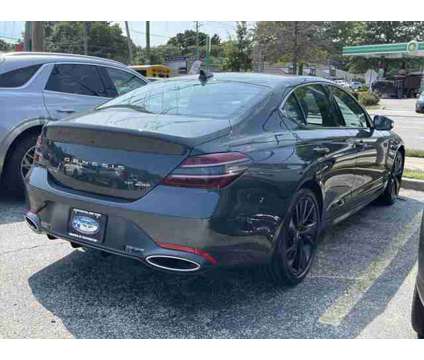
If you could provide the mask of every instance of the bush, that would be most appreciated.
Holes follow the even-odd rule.
[[[378,105],[380,98],[375,93],[371,92],[360,92],[358,95],[358,101],[364,106]]]

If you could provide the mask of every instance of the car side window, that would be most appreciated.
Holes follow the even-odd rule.
[[[97,66],[93,65],[73,64],[56,64],[54,67],[46,85],[46,90],[56,91],[58,92],[82,95],[95,96],[105,96],[105,91],[104,86],[98,71]]]
[[[0,87],[7,88],[13,88],[22,86],[26,84],[33,76],[42,65],[41,64],[35,65],[24,67],[7,72],[0,75]]]
[[[338,120],[337,116],[331,108],[331,106],[328,95],[323,86],[319,85],[308,85],[297,88],[294,92],[305,117],[306,124],[312,128],[331,127],[339,127],[343,125]]]
[[[135,89],[145,85],[146,82],[129,72],[116,69],[112,68],[106,68],[106,71],[112,82],[116,90],[117,95],[122,95]]]
[[[333,97],[339,108],[344,120],[346,127],[355,128],[364,128],[368,127],[366,115],[360,106],[356,102],[352,97],[342,90],[335,87],[331,87],[332,89]]]
[[[283,108],[283,113],[287,119],[293,121],[298,124],[305,124],[305,122],[303,114],[298,102],[295,97],[292,93],[288,98]]]

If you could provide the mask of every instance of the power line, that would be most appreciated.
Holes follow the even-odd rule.
[[[165,38],[169,39],[171,37],[169,36],[162,35],[150,33],[150,36],[161,37],[161,38]],[[146,35],[146,32],[138,30],[132,28],[131,31],[138,34],[145,35]]]

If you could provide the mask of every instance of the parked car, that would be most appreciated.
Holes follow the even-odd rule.
[[[334,80],[334,81],[337,85],[342,87],[346,89],[350,88],[350,84],[345,80]]]
[[[422,92],[416,102],[416,112],[419,113],[424,113],[424,92]]]
[[[416,286],[414,291],[412,309],[412,325],[417,334],[418,338],[424,339],[424,213],[422,217],[420,236],[419,245],[418,268],[418,273],[416,282]]]
[[[23,178],[31,166],[36,139],[45,123],[50,120],[59,120],[73,113],[88,110],[109,100],[114,97],[146,84],[146,80],[139,74],[118,62],[94,57],[64,54],[40,53],[26,53],[22,52],[0,55],[0,178],[9,190],[22,195],[24,190]]]
[[[153,268],[176,272],[192,273],[228,266],[266,263],[275,280],[296,285],[306,276],[314,258],[317,242],[322,229],[344,219],[377,198],[385,204],[394,204],[399,190],[405,153],[403,141],[392,130],[392,120],[378,115],[373,120],[349,93],[332,82],[314,77],[285,77],[261,74],[207,74],[202,71],[200,75],[159,81],[112,100],[93,111],[45,126],[38,142],[35,163],[26,179],[28,202],[27,222],[34,231],[70,241],[74,247],[85,246],[136,259]],[[60,170],[68,163],[82,164],[76,175]],[[93,180],[88,168],[103,168]]]
[[[364,84],[359,81],[352,81],[350,84],[350,88],[355,91],[356,91],[364,87]]]

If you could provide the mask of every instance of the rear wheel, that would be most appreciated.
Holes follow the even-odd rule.
[[[397,152],[394,162],[393,167],[391,172],[385,189],[383,193],[379,198],[380,202],[385,205],[390,205],[394,204],[399,194],[401,182],[403,171],[403,157],[401,153]]]
[[[33,133],[26,136],[20,140],[11,150],[11,154],[6,163],[5,176],[5,184],[7,189],[15,195],[24,196],[24,178],[28,173],[32,165],[33,161],[35,146],[38,134]]]
[[[310,270],[315,254],[316,247],[320,226],[320,217],[319,206],[315,195],[310,189],[301,189],[294,197],[294,198],[277,239],[276,249],[270,267],[270,272],[273,279],[280,284],[295,285],[301,282]]]
[[[416,332],[419,339],[424,339],[424,306],[421,301],[418,292],[415,288],[412,306],[412,316],[411,314],[413,328]]]

